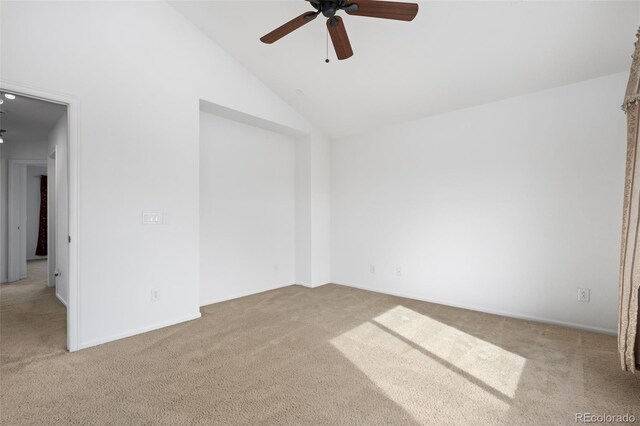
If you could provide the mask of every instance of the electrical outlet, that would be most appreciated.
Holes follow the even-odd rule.
[[[160,297],[159,290],[157,289],[152,289],[151,292],[151,300],[152,302],[156,302],[158,301]]]
[[[371,274],[375,274],[375,265],[371,264],[370,265],[370,272]]]
[[[582,288],[578,288],[577,301],[583,303],[589,303],[590,301],[590,289]]]
[[[402,274],[402,268],[399,266],[397,266],[395,271],[397,276],[401,276]]]

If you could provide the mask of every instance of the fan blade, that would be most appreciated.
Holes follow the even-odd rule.
[[[346,12],[350,15],[365,16],[370,17],[408,21],[412,21],[418,13],[418,4],[414,3],[394,2],[371,0],[356,0],[349,4],[345,5]],[[357,4],[358,8],[352,11],[348,9],[351,4]]]
[[[327,20],[327,27],[333,43],[338,59],[343,60],[351,57],[353,53],[347,33],[342,19],[338,16],[335,16]]]
[[[316,12],[306,12],[301,15],[295,18],[288,22],[262,37],[260,39],[263,43],[271,44],[290,33],[308,23],[312,21],[317,17],[318,13]]]

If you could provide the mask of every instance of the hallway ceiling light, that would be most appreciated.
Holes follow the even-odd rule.
[[[4,96],[8,99],[12,100],[15,99],[16,96],[12,94],[7,93],[6,92]]]

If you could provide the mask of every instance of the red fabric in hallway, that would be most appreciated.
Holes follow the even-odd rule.
[[[41,198],[39,224],[39,229],[37,245],[35,254],[38,256],[47,256],[47,176],[41,176],[40,189]]]

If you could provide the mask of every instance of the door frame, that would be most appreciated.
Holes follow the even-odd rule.
[[[23,240],[22,232],[18,233],[15,232],[16,228],[20,225],[22,217],[15,215],[15,203],[19,197],[26,200],[26,180],[22,186],[18,188],[14,181],[14,174],[18,167],[24,167],[25,171],[28,166],[47,166],[47,160],[30,160],[8,159],[8,189],[7,193],[8,207],[7,223],[8,233],[7,268],[8,282],[11,282],[26,278],[26,274],[23,274],[21,266],[26,263],[27,259],[26,252],[21,244]]]
[[[80,290],[80,260],[79,256],[81,236],[79,222],[80,210],[80,154],[79,131],[80,125],[79,120],[80,100],[73,95],[65,94],[12,81],[0,79],[0,90],[67,106],[68,175],[68,207],[69,247],[68,282],[69,293],[67,303],[67,348],[70,352],[77,351],[79,347],[80,300],[79,296]]]

